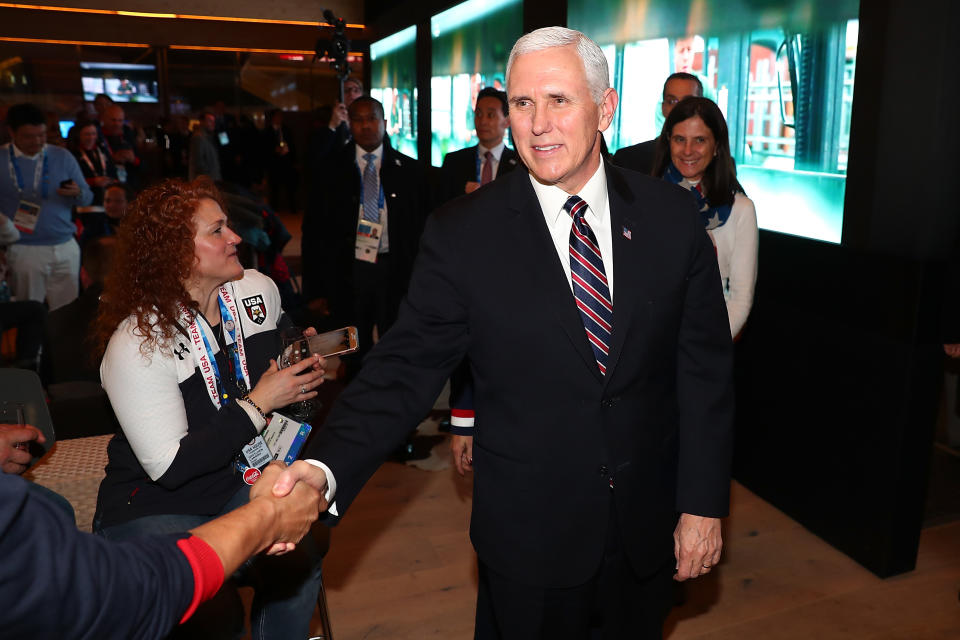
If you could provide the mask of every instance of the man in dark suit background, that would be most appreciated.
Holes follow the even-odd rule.
[[[518,164],[517,154],[504,145],[504,134],[509,124],[509,111],[506,93],[491,87],[485,87],[478,94],[474,116],[475,128],[479,144],[446,154],[440,171],[441,181],[442,203],[458,196],[470,193],[515,168]]]
[[[579,32],[555,26],[526,34],[514,45],[506,72],[512,134],[528,172],[518,170],[437,211],[428,221],[414,274],[396,324],[370,354],[361,373],[342,394],[324,426],[308,446],[305,458],[287,469],[273,490],[280,495],[301,479],[324,491],[333,517],[342,514],[380,463],[429,409],[449,373],[468,354],[475,383],[474,491],[471,533],[480,568],[476,637],[514,639],[659,638],[671,597],[670,579],[684,580],[708,573],[721,557],[720,518],[727,514],[732,433],[732,348],[715,255],[688,194],[669,184],[621,169],[601,160],[601,132],[610,126],[618,101],[602,50]]]
[[[663,88],[661,108],[662,113],[665,119],[679,101],[690,96],[703,97],[703,86],[699,78],[689,73],[678,72],[668,76]],[[653,168],[657,138],[620,149],[613,155],[613,162],[619,166],[637,171],[649,176]]]
[[[395,320],[400,302],[406,290],[427,211],[422,170],[417,161],[391,148],[385,137],[385,121],[381,102],[362,95],[352,102],[349,111],[352,140],[332,156],[319,180],[318,195],[303,223],[304,271],[304,290],[308,298],[323,298],[337,325],[354,324],[358,327],[361,357],[371,348],[374,325],[382,337]]]

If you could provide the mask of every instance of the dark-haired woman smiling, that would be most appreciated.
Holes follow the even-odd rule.
[[[689,97],[677,103],[667,118],[661,135],[658,139],[653,174],[688,189],[697,201],[703,222],[716,250],[732,336],[737,337],[743,328],[751,309],[757,273],[758,228],[754,204],[746,195],[736,176],[735,166],[730,153],[728,130],[720,109],[709,98]]]

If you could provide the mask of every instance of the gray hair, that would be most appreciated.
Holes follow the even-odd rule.
[[[601,104],[605,92],[610,86],[607,59],[598,45],[581,32],[563,27],[556,26],[537,29],[521,37],[513,46],[507,64],[505,77],[508,89],[511,70],[513,64],[518,56],[552,48],[575,45],[577,53],[583,63],[589,90],[596,104]]]

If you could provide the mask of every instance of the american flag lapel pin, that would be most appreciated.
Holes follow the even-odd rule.
[[[632,232],[628,227],[624,226],[622,229],[622,234],[627,240],[631,240],[632,238]]]

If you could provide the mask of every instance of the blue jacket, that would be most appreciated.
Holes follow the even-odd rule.
[[[0,600],[0,634],[5,638],[69,638],[96,639],[163,638],[180,619],[190,603],[194,592],[193,574],[186,558],[176,545],[178,539],[189,537],[187,533],[121,543],[111,542],[77,530],[75,523],[60,506],[30,491],[28,482],[19,477],[0,473]]]

